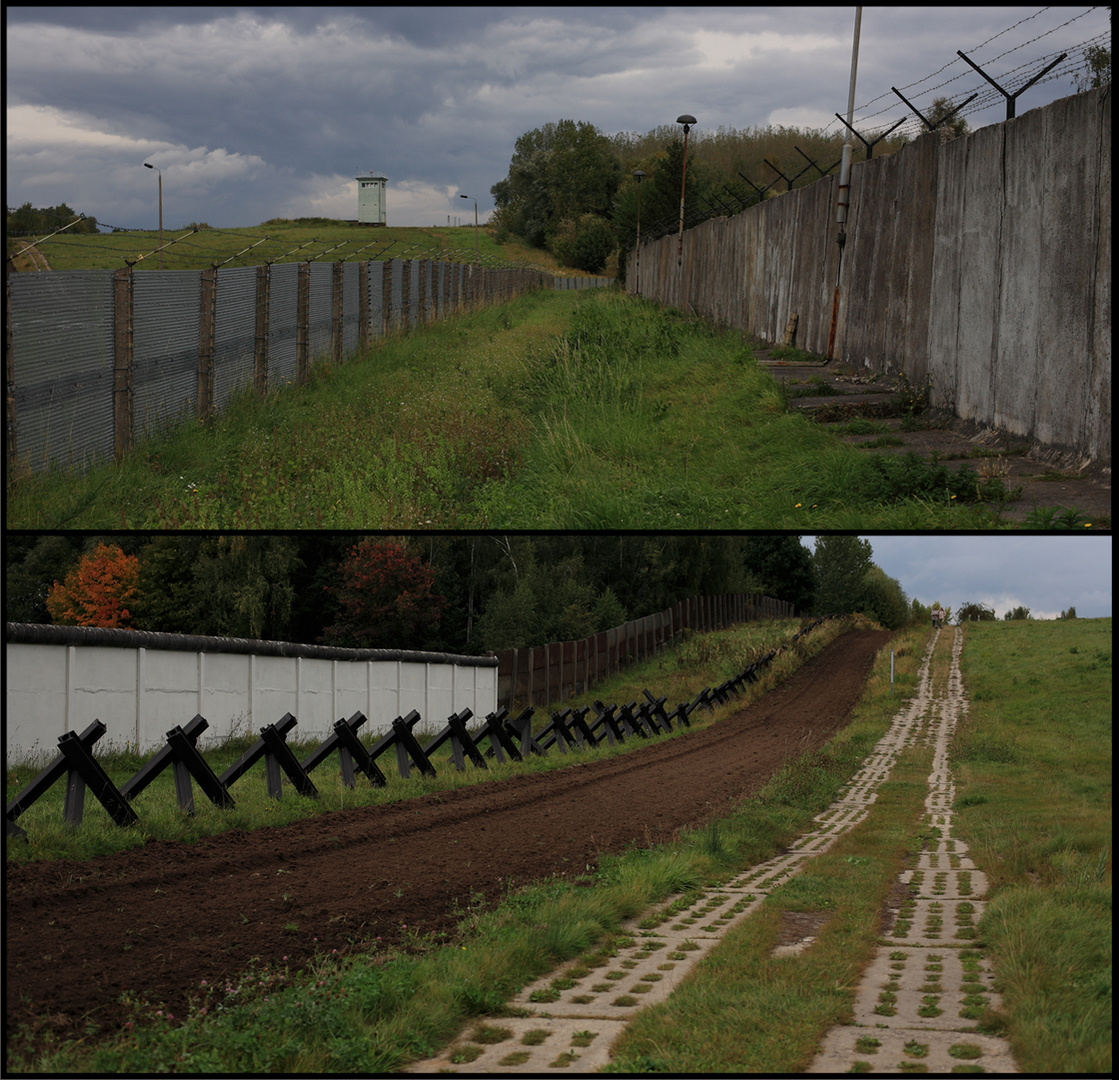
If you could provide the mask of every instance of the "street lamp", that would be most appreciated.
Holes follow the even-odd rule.
[[[678,259],[678,267],[682,266],[682,243],[684,227],[684,219],[688,134],[691,126],[697,123],[696,118],[688,114],[684,114],[678,117],[677,122],[683,125],[684,135],[684,153],[680,207],[679,224]]]
[[[144,163],[144,167],[155,170],[158,175],[159,207],[159,240],[161,249],[163,245],[163,220],[162,197],[162,181],[161,170],[149,163]],[[160,250],[160,269],[163,270],[163,252]]]
[[[640,295],[640,251],[641,237],[640,233],[641,215],[641,184],[646,175],[644,171],[638,170],[632,174],[637,184],[637,235],[636,258],[636,278],[635,291],[636,295]]]
[[[474,198],[475,216],[476,250],[476,258],[480,263],[479,244],[478,221],[478,211],[477,200]],[[465,195],[458,196],[469,201],[472,197]]]

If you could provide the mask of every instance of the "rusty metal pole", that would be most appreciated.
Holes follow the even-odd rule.
[[[836,220],[839,227],[837,242],[839,247],[835,285],[833,297],[833,306],[826,361],[834,360],[834,353],[840,297],[840,277],[843,251],[846,240],[846,227],[849,198],[851,160],[853,148],[849,134],[843,148],[840,174]],[[849,91],[847,128],[848,132],[852,130],[856,80],[858,50],[862,7],[856,7]]]
[[[637,184],[637,230],[636,253],[636,272],[635,295],[640,296],[640,257],[641,235],[641,184],[646,175],[643,170],[638,170],[632,173]]]
[[[697,122],[693,116],[685,114],[678,117],[677,122],[683,125],[684,131],[684,149],[682,179],[679,219],[678,258],[678,267],[682,267],[682,246],[684,227],[687,155],[688,134],[691,126]]]

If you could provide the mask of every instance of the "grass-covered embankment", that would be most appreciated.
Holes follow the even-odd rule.
[[[957,783],[957,829],[970,847],[973,859],[991,878],[991,901],[980,924],[1001,983],[1009,1036],[1021,1068],[1028,1073],[1108,1074],[1112,1067],[1112,625],[1110,619],[969,624],[961,664],[971,702],[969,714],[958,729],[950,760]]]
[[[783,528],[807,531],[830,528],[994,528],[998,514],[969,502],[979,495],[973,476],[933,464],[880,473],[867,456],[786,407],[781,389],[740,335],[606,288],[578,292],[541,291],[380,341],[343,365],[320,364],[308,385],[287,387],[262,401],[246,392],[210,424],[186,423],[169,435],[141,443],[121,464],[35,475],[9,469],[7,523],[13,528],[555,528]]]

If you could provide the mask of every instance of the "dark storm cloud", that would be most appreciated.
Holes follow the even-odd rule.
[[[487,213],[490,187],[505,176],[516,139],[527,130],[564,118],[588,121],[606,133],[648,131],[688,111],[700,118],[699,130],[774,124],[839,128],[833,113],[846,110],[853,18],[852,8],[633,7],[445,8],[397,6],[264,8],[8,8],[8,201],[68,202],[103,220],[148,225],[152,210],[149,158],[165,169],[165,188],[177,219],[237,226],[300,213],[354,214],[354,171],[375,168],[389,175],[390,221],[399,224],[433,224],[458,210],[456,192],[469,192]],[[898,8],[864,8],[857,98],[873,125],[888,125],[907,111],[890,92],[953,65],[912,92],[953,92],[961,86],[957,48],[972,49],[981,63],[1084,10]],[[1066,83],[1030,90],[1019,111],[1072,92]],[[1061,33],[1081,42],[1107,20],[1096,12]],[[1014,52],[996,63],[996,75],[1025,56]],[[974,125],[1002,118],[999,110],[970,118]],[[1056,37],[1031,47],[1036,56]]]

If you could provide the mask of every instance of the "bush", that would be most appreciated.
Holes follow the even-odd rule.
[[[561,221],[559,228],[551,240],[551,250],[561,264],[591,273],[600,273],[616,247],[616,240],[613,228],[606,219],[594,214],[586,213],[577,218],[566,218]]]

